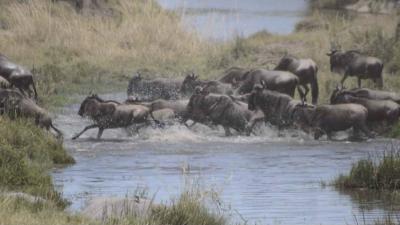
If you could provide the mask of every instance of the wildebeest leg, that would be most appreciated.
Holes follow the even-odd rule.
[[[302,85],[304,89],[304,101],[307,102],[307,96],[309,92],[310,89],[309,88],[307,84],[303,84],[305,85]]]
[[[319,140],[320,137],[325,133],[322,129],[318,128],[316,128],[314,132],[314,138],[315,140]]]
[[[225,131],[225,135],[228,136],[232,136],[232,132],[231,134],[229,127],[225,126],[223,126],[223,127]]]
[[[34,81],[33,82],[33,78],[32,78],[31,83],[34,93],[34,97],[36,101],[38,97],[37,92]]]
[[[365,123],[361,123],[363,124],[359,124],[354,127],[356,129],[360,130],[369,138],[374,138],[374,136],[370,130],[368,128]]]
[[[304,92],[301,86],[297,86],[297,89],[301,100],[305,102],[306,101],[306,97]]]
[[[358,83],[358,88],[361,88],[361,80],[360,76],[357,77],[358,81],[357,80]]]
[[[97,139],[100,139],[103,133],[104,129],[103,127],[99,127],[98,134],[97,135]]]
[[[63,136],[62,132],[58,129],[52,124],[50,124],[50,127],[57,133],[57,137],[59,137],[59,138]]]
[[[74,140],[78,138],[80,136],[85,132],[90,129],[96,128],[100,127],[96,124],[92,124],[94,125],[90,125],[84,128],[81,132],[76,135],[72,137],[72,140]]]
[[[343,88],[344,83],[348,76],[348,75],[349,74],[345,73],[341,81],[341,85]]]
[[[265,115],[264,114],[261,110],[257,110],[255,114],[251,117],[246,127],[246,135],[249,137],[253,129],[257,122],[263,121],[265,119]]]

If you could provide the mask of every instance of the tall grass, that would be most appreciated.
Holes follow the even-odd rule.
[[[183,192],[177,200],[171,200],[171,202],[164,205],[152,205],[147,216],[137,214],[135,208],[127,204],[122,206],[121,214],[110,215],[104,212],[102,220],[94,220],[90,218],[86,218],[82,215],[69,213],[56,208],[51,202],[31,202],[21,198],[0,196],[0,224],[15,225],[62,225],[66,224],[77,225],[101,224],[106,225],[180,225],[184,224],[189,225],[224,225],[228,224],[228,220],[223,214],[212,212],[212,209],[206,202],[203,194],[190,192]]]
[[[62,197],[60,193],[56,191],[53,185],[51,176],[48,174],[48,170],[56,164],[69,164],[74,163],[74,159],[67,154],[61,143],[56,140],[51,134],[39,128],[31,122],[24,120],[10,120],[6,118],[0,117],[0,122],[3,126],[0,126],[0,187],[4,190],[25,192],[37,196],[54,201],[59,207],[64,207],[67,203]]]
[[[384,153],[382,157],[378,159],[371,158],[360,160],[352,166],[351,171],[345,175],[341,175],[336,179],[334,183],[337,188],[344,189],[362,189],[384,191],[395,191],[400,190],[400,152],[393,146],[391,151]]]
[[[150,68],[179,70],[193,64],[193,60],[198,60],[208,50],[207,44],[201,41],[194,35],[184,31],[178,17],[173,13],[169,13],[161,9],[155,1],[140,1],[120,0],[110,6],[115,10],[114,16],[104,16],[100,15],[86,16],[78,13],[68,4],[55,4],[50,0],[33,0],[22,3],[17,2],[6,5],[3,17],[8,29],[1,31],[0,49],[15,59],[28,65],[57,62],[71,64],[85,62],[104,68],[129,71],[131,69],[144,67]]]

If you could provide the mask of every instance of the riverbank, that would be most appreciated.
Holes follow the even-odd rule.
[[[373,13],[388,14],[392,14],[396,13],[399,9],[400,5],[397,0],[385,0],[381,1],[369,0],[311,0],[310,3],[312,8],[322,9],[326,9],[345,10],[352,11],[358,13]]]

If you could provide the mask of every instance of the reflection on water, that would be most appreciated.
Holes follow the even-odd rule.
[[[264,30],[274,33],[283,34],[287,34],[293,31],[297,22],[299,22],[307,11],[307,1],[301,0],[250,0],[246,1],[238,0],[204,0],[200,1],[196,0],[158,0],[162,7],[179,12],[186,26],[190,29],[197,30],[203,37],[220,40],[226,40],[231,39],[236,35],[248,36],[259,31]]]
[[[361,205],[358,199],[335,190],[331,187],[321,187],[321,181],[330,181],[340,173],[347,172],[355,160],[366,157],[369,152],[382,152],[387,142],[383,140],[379,141],[359,143],[327,142],[315,142],[306,137],[278,138],[274,130],[266,129],[262,137],[223,137],[223,131],[213,131],[199,126],[196,132],[188,130],[184,127],[175,126],[164,130],[146,129],[138,135],[130,136],[123,129],[105,130],[102,141],[93,140],[97,131],[89,132],[77,141],[66,141],[66,145],[72,152],[77,161],[76,165],[62,169],[56,169],[53,174],[55,182],[63,192],[65,196],[73,202],[72,209],[79,209],[88,198],[96,196],[124,196],[128,193],[132,193],[138,188],[146,188],[151,195],[155,194],[156,202],[167,201],[172,196],[177,196],[183,189],[187,180],[199,180],[209,188],[214,188],[221,191],[221,199],[253,224],[347,224],[355,224],[354,217],[371,222],[384,214],[382,198],[365,198]],[[76,116],[77,106],[67,109],[56,120],[57,125],[61,127],[68,138],[84,127],[83,119]],[[124,95],[111,96],[116,99]]]

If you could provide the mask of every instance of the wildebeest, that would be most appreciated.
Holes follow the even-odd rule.
[[[238,67],[232,67],[228,69],[222,74],[222,75],[220,79],[217,80],[220,81],[220,82],[230,84],[234,87],[236,87],[238,83],[239,82],[245,80],[247,77],[249,69],[242,68]]]
[[[58,137],[62,137],[62,132],[53,125],[51,117],[47,111],[41,107],[36,104],[32,99],[28,98],[20,93],[20,92],[16,90],[6,89],[0,89],[0,106],[2,113],[5,113],[13,117],[13,116],[29,118],[32,118],[38,126],[47,130],[51,128],[56,132]]]
[[[233,89],[231,85],[226,83],[221,82],[216,80],[207,81],[201,80],[193,73],[186,76],[182,83],[180,91],[184,96],[188,96],[192,95],[194,91],[197,86],[200,86],[207,90],[208,92],[218,94],[229,94],[227,95],[233,94]]]
[[[35,99],[37,99],[37,93],[35,85],[33,78],[33,74],[28,70],[25,68],[10,61],[9,58],[1,54],[0,55],[0,76],[4,78],[13,86],[17,88],[23,93],[27,92],[28,96],[31,97],[31,92],[33,91]],[[30,89],[31,86],[33,90]]]
[[[150,102],[143,102],[137,99],[132,96],[130,96],[125,102],[125,103],[130,104],[137,104],[145,106],[149,108],[150,112],[158,111],[160,110],[169,109],[173,111],[174,117],[180,120],[182,120],[187,117],[187,106],[189,101],[187,100],[168,100],[160,99]]]
[[[395,102],[391,100],[375,100],[358,97],[352,95],[347,92],[341,90],[337,88],[332,94],[330,100],[331,104],[337,104],[352,103],[359,104],[365,107],[368,111],[368,115],[367,120],[370,122],[375,122],[386,121],[390,124],[394,124],[398,119],[400,115],[400,106]]]
[[[249,110],[256,110],[258,109],[263,111],[265,117],[265,121],[269,122],[273,125],[278,126],[279,129],[284,127],[288,127],[292,125],[291,116],[293,111],[296,106],[304,103],[294,99],[288,95],[267,89],[263,80],[260,84],[256,84],[251,94],[247,96],[248,100],[248,106]]]
[[[299,84],[305,89],[304,96],[305,98],[309,91],[308,83],[311,86],[312,104],[317,104],[318,100],[319,91],[318,86],[318,80],[317,78],[318,68],[315,62],[311,59],[299,59],[295,57],[286,55],[282,58],[274,70],[283,71],[288,71],[296,75],[299,79]]]
[[[272,90],[289,95],[289,96],[294,97],[295,91],[298,86],[299,82],[299,78],[295,75],[290,72],[282,71],[272,71],[261,69],[256,69],[254,70],[250,70],[246,76],[247,77],[242,83],[238,90],[237,89],[238,94],[243,94],[250,93],[253,89],[254,85],[258,84],[262,81],[265,83],[269,90]],[[304,98],[304,94],[299,88],[299,91],[301,98]]]
[[[197,87],[194,94],[190,98],[188,106],[188,112],[191,116],[196,122],[196,118],[208,118],[214,124],[223,126],[225,133],[227,136],[231,135],[230,128],[234,129],[240,133],[245,133],[249,136],[253,127],[257,121],[256,114],[251,111],[247,109],[247,104],[240,102],[235,101],[230,97],[225,95],[211,94],[207,91],[202,89],[201,87]]]
[[[385,91],[379,90],[374,90],[366,88],[355,88],[348,90],[344,89],[340,90],[341,93],[345,93],[355,97],[357,97],[374,100],[390,100],[395,102],[400,105],[400,95],[394,92]],[[337,89],[339,88],[338,86]]]
[[[75,135],[72,139],[76,139],[77,138],[89,129],[98,128],[97,139],[101,138],[102,134],[105,129],[120,128],[127,127],[134,124],[143,123],[150,123],[148,117],[151,116],[149,108],[141,105],[122,104],[118,102],[111,100],[106,101],[102,99],[98,96],[94,94],[87,97],[84,100],[81,104],[78,114],[83,117],[88,117],[93,120],[94,124],[90,125],[86,127],[79,133]]]
[[[332,138],[333,132],[343,131],[353,127],[354,135],[359,136],[359,130],[372,139],[373,135],[368,129],[366,123],[368,115],[368,110],[364,106],[357,104],[338,104],[336,105],[321,105],[317,106],[303,105],[297,105],[294,110],[292,116],[292,120],[306,131],[310,131],[314,132],[314,139],[319,139],[325,133],[330,141]]]
[[[164,78],[158,78],[149,80],[143,79],[139,72],[138,74],[131,79],[128,86],[127,93],[128,96],[134,96],[138,98],[143,101],[151,101],[159,99],[174,100],[179,99],[179,93],[182,82],[181,80],[172,79]]]
[[[375,57],[365,56],[359,52],[354,50],[344,52],[333,50],[327,54],[330,58],[330,65],[331,71],[344,75],[341,82],[342,87],[344,82],[348,76],[356,76],[358,80],[358,87],[361,88],[361,79],[372,79],[379,88],[383,88],[383,79],[382,75],[383,69],[383,64],[381,60]]]

